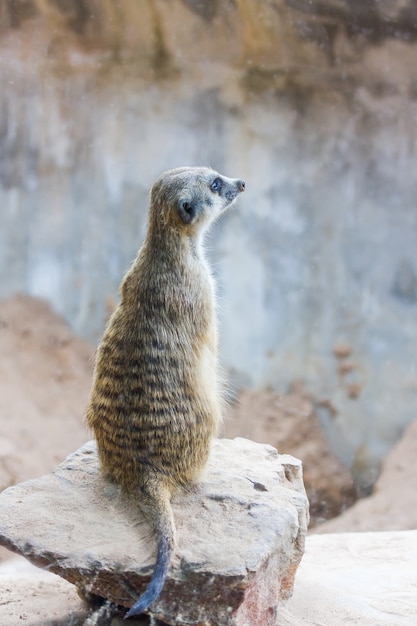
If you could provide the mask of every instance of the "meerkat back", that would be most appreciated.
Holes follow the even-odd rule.
[[[121,303],[110,320],[98,349],[92,390],[87,410],[87,421],[94,431],[103,473],[122,488],[137,504],[154,527],[157,539],[157,561],[152,578],[145,592],[128,612],[127,617],[140,614],[160,595],[175,545],[175,530],[170,501],[177,488],[194,482],[208,459],[211,438],[215,435],[221,417],[222,401],[217,372],[217,341],[213,281],[203,253],[202,238],[209,224],[231,205],[245,186],[244,180],[225,178],[209,168],[184,167],[165,172],[155,183],[151,191],[147,235],[135,261],[121,283]]]

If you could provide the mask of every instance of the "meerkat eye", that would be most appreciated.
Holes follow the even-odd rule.
[[[210,187],[213,192],[216,193],[220,192],[221,186],[221,179],[217,177],[211,184],[211,187]]]

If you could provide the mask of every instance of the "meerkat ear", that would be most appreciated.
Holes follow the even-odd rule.
[[[190,201],[184,200],[179,200],[178,205],[178,212],[181,219],[184,224],[190,224],[194,219],[196,215],[196,208],[195,203]]]

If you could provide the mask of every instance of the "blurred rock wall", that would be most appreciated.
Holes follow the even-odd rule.
[[[0,296],[6,296],[18,290],[48,298],[78,332],[95,341],[101,333],[107,314],[116,301],[118,283],[144,237],[148,187],[162,170],[182,164],[208,164],[230,176],[245,177],[248,189],[241,201],[212,231],[208,243],[219,285],[222,362],[235,384],[286,390],[292,381],[302,378],[317,400],[317,409],[335,448],[344,460],[365,469],[374,465],[416,413],[417,395],[417,178],[417,6],[410,0],[205,0],[9,0],[0,4]]]

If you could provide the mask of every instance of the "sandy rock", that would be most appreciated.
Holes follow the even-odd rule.
[[[350,624],[361,626],[415,626],[417,613],[416,574],[417,550],[417,531],[399,531],[401,532],[347,533],[308,536],[306,543],[306,551],[297,575],[293,596],[280,610],[277,626],[340,626]]]
[[[273,626],[278,605],[291,595],[295,573],[302,556],[308,518],[308,505],[302,480],[301,462],[287,455],[279,456],[274,448],[243,439],[215,441],[207,470],[200,484],[176,499],[173,510],[177,525],[178,547],[163,593],[153,608],[154,615],[168,624],[192,624],[199,623],[244,626]],[[149,527],[138,511],[102,479],[99,472],[95,444],[91,441],[73,454],[50,475],[9,488],[0,495],[0,543],[75,584],[84,595],[90,593],[109,599],[123,606],[130,606],[148,581],[154,564],[154,541]]]
[[[331,520],[316,528],[315,531],[322,533],[329,533],[353,531],[413,530],[417,528],[417,421],[413,421],[406,429],[401,439],[391,451],[383,463],[382,471],[375,485],[372,495],[356,502],[354,506],[338,517]]]

